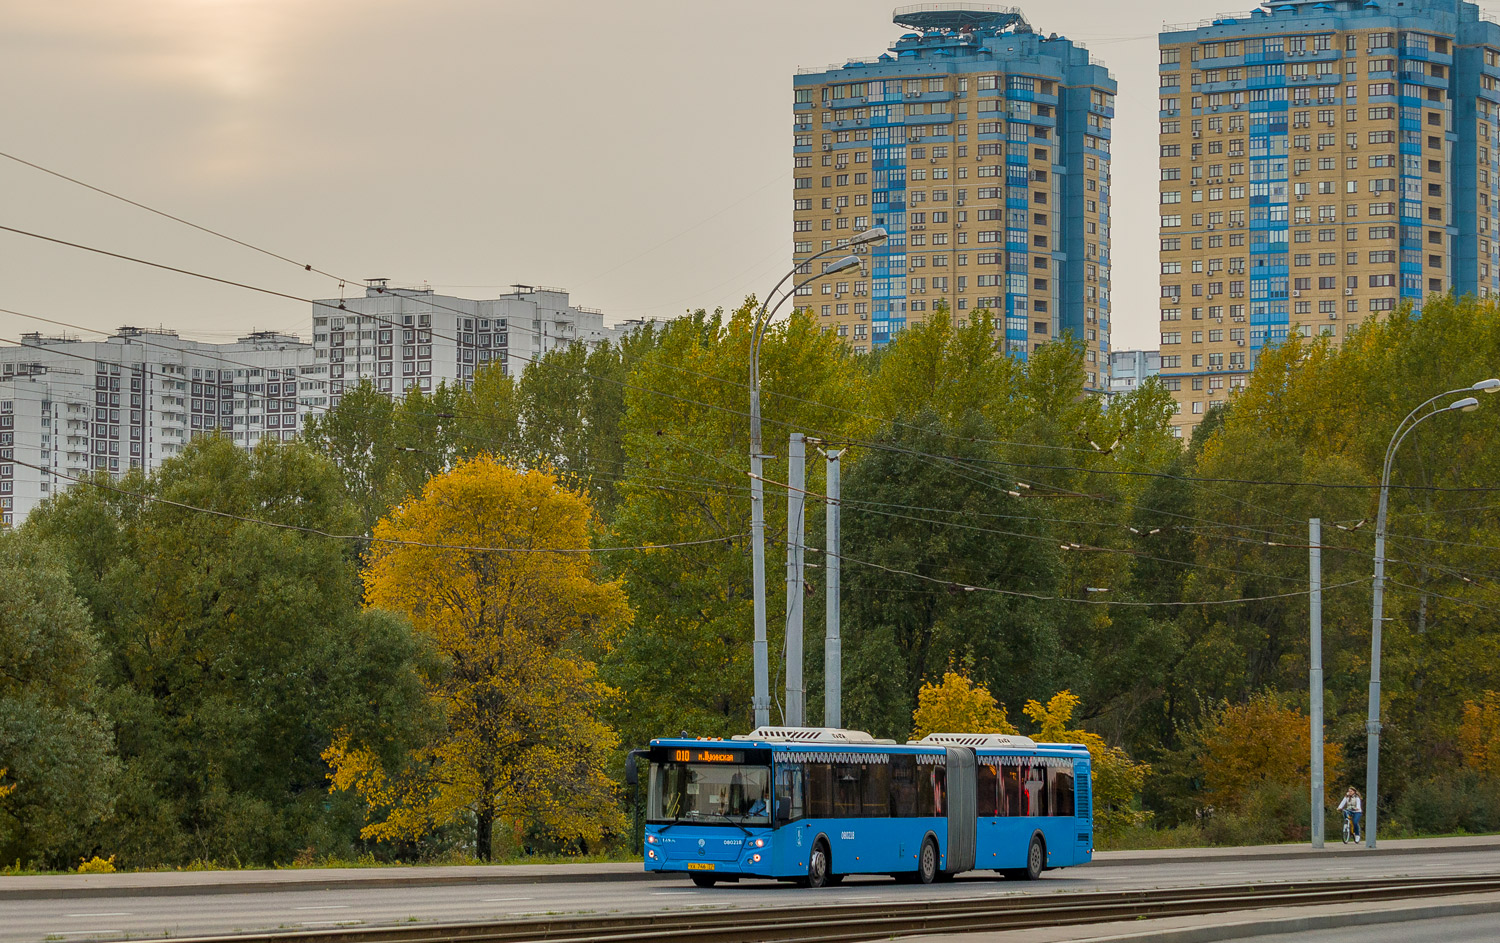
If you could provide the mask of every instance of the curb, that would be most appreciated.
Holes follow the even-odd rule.
[[[681,876],[641,870],[596,873],[554,872],[507,874],[502,871],[492,874],[429,876],[412,875],[366,878],[313,878],[283,881],[220,881],[202,884],[102,885],[72,887],[8,888],[0,886],[0,900],[33,900],[242,894],[422,887],[574,883],[612,883],[630,881],[652,881]]]
[[[0,900],[84,899],[118,897],[185,896],[423,887],[579,883],[653,882],[682,877],[623,866],[609,870],[582,871],[576,866],[555,866],[504,866],[478,867],[464,873],[422,874],[419,869],[376,869],[361,875],[320,876],[315,871],[282,879],[246,880],[244,875],[199,883],[73,884],[73,876],[57,876],[48,886],[6,887],[7,879],[0,878]],[[1500,839],[1433,846],[1408,845],[1349,850],[1336,846],[1318,851],[1295,845],[1273,850],[1225,849],[1178,857],[1169,852],[1106,852],[1095,854],[1094,866],[1123,867],[1237,860],[1267,860],[1324,859],[1345,856],[1390,856],[1469,852],[1500,851]]]
[[[1145,940],[1154,943],[1216,943],[1253,937],[1399,923],[1496,913],[1500,913],[1500,897],[1492,900],[1368,911],[1308,915],[1196,927],[1168,928],[1097,937],[1079,938],[1066,943],[1138,943]]]
[[[1329,845],[1319,851],[1302,845],[1264,851],[1229,848],[1215,849],[1198,854],[1176,858],[1135,851],[1095,852],[1093,864],[1124,867],[1143,865],[1161,865],[1167,863],[1214,862],[1229,860],[1290,860],[1307,858],[1320,859],[1357,855],[1362,857],[1496,851],[1500,851],[1500,837],[1491,841],[1462,843],[1449,846],[1377,846],[1374,850],[1362,846],[1346,849],[1339,845]],[[1161,849],[1166,853],[1176,849]]]

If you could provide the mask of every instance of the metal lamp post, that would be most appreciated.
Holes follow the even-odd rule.
[[[1492,378],[1474,384],[1470,387],[1447,391],[1431,398],[1412,410],[1397,427],[1385,453],[1376,523],[1372,617],[1372,646],[1367,723],[1367,778],[1365,796],[1366,836],[1367,847],[1375,849],[1377,837],[1380,721],[1380,685],[1385,567],[1385,547],[1389,484],[1395,456],[1406,436],[1421,423],[1435,416],[1450,412],[1468,412],[1478,408],[1480,402],[1474,396],[1466,397],[1414,419],[1424,409],[1444,397],[1475,391],[1491,393],[1500,392],[1500,379]]]
[[[795,267],[765,296],[752,324],[749,373],[750,403],[750,442],[754,619],[753,665],[754,675],[753,713],[756,728],[770,724],[769,659],[766,629],[766,605],[764,538],[764,500],[763,493],[759,358],[764,330],[787,298],[795,296],[799,289],[822,277],[860,265],[860,259],[854,255],[846,255],[799,283],[767,313],[769,298],[797,273],[798,269],[828,254],[879,244],[887,239],[885,228],[876,227],[854,236],[847,245],[822,251]]]

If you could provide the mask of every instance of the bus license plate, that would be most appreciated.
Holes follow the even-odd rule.
[[[706,871],[715,869],[715,864],[710,862],[689,862],[687,865],[688,870],[702,870]]]

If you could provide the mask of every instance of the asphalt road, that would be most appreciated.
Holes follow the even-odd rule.
[[[1278,943],[1493,943],[1500,938],[1500,914],[1481,915],[1417,921],[1328,930],[1322,930],[1254,938],[1259,943],[1271,939]],[[1229,943],[1250,943],[1250,939],[1243,939]]]
[[[624,913],[699,908],[768,908],[814,900],[843,901],[936,897],[966,898],[1075,891],[1222,885],[1315,878],[1325,879],[1403,876],[1439,876],[1500,873],[1500,849],[1411,855],[1365,856],[1355,853],[1334,858],[1293,860],[1254,858],[1207,861],[1165,861],[1160,865],[1093,865],[1050,872],[1036,883],[1012,882],[981,874],[960,877],[952,883],[924,887],[900,885],[888,878],[849,878],[843,886],[813,891],[765,881],[706,889],[694,888],[686,878],[664,880],[286,891],[148,896],[99,896],[70,900],[7,899],[0,906],[0,943],[109,940],[210,935],[240,931],[407,924],[420,921],[464,922],[549,913],[610,912]],[[1416,927],[1407,924],[1400,943],[1423,943],[1427,938],[1410,935]],[[1471,937],[1432,937],[1433,943],[1447,943]],[[1500,935],[1490,932],[1475,939],[1496,940]],[[1360,943],[1374,939],[1366,927]]]

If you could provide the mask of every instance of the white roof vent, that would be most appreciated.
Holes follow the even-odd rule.
[[[806,743],[838,743],[857,744],[894,743],[894,741],[877,739],[867,732],[834,728],[790,727],[762,726],[745,735],[736,735],[731,739],[770,742]]]
[[[933,733],[919,741],[908,741],[914,744],[954,746],[964,746],[976,748],[986,748],[1035,749],[1038,745],[1031,739],[1023,736],[992,733],[982,734],[960,733]]]

